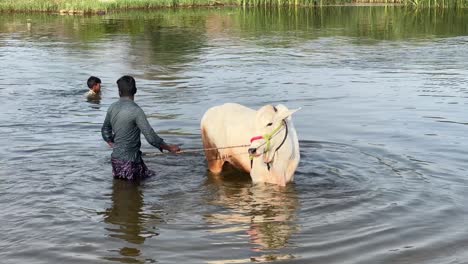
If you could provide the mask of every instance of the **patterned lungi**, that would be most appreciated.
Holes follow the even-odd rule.
[[[120,160],[113,158],[111,159],[112,165],[112,174],[115,179],[134,180],[141,180],[155,175],[155,173],[147,168],[142,159],[138,162]]]

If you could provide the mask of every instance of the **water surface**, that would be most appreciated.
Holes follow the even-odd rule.
[[[79,17],[38,14],[2,14],[0,18],[0,134],[0,208],[0,257],[3,263],[237,263],[264,262],[299,263],[466,263],[468,258],[467,158],[468,50],[468,10],[411,10],[400,7],[333,7],[318,9],[265,10],[261,9],[216,9],[118,13],[101,16]],[[156,131],[168,142],[182,144],[182,148],[201,148],[199,121],[208,107],[227,102],[237,102],[255,108],[268,104],[284,104],[291,108],[303,107],[293,118],[299,137],[302,158],[293,184],[283,188],[267,185],[253,185],[248,177],[231,170],[219,176],[208,174],[202,153],[148,157],[145,163],[159,175],[140,184],[112,180],[109,147],[101,140],[100,129],[108,106],[118,98],[115,82],[123,73],[135,76],[138,88],[136,102],[143,108]],[[84,97],[86,80],[92,74],[103,79],[103,99],[89,103]],[[144,141],[144,152],[156,152]]]

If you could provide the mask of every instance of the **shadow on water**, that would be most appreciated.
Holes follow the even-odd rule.
[[[118,35],[129,35],[131,42],[131,49],[135,56],[140,56],[144,60],[138,65],[156,69],[158,65],[168,70],[176,63],[186,63],[195,58],[197,52],[208,44],[209,39],[226,36],[227,31],[232,35],[259,37],[273,34],[284,39],[272,39],[276,44],[287,43],[288,39],[313,39],[332,36],[359,37],[356,41],[368,39],[381,40],[395,40],[458,36],[467,34],[468,9],[424,9],[416,10],[399,6],[379,7],[344,7],[303,8],[290,9],[260,8],[234,9],[226,8],[217,10],[207,9],[173,10],[164,10],[149,12],[130,11],[123,13],[114,13],[99,17],[55,16],[40,14],[3,14],[0,18],[0,33],[15,33],[17,38],[46,41],[54,43],[63,41],[77,44],[68,46],[71,50],[78,49],[89,51],[99,49],[99,43],[111,41]],[[118,44],[113,48],[120,49],[122,44]],[[265,39],[259,38],[259,45]]]

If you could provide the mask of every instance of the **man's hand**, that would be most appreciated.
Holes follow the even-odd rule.
[[[114,145],[113,142],[107,142],[107,143],[111,149],[112,148],[113,148]]]
[[[165,144],[163,148],[163,149],[167,150],[172,153],[177,153],[181,151],[179,147],[176,145],[171,145]]]

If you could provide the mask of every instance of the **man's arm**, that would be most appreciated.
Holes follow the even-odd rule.
[[[149,143],[160,150],[162,152],[163,150],[167,150],[173,153],[180,151],[180,149],[178,146],[166,144],[163,139],[158,136],[150,125],[143,111],[144,110],[139,109],[141,110],[137,113],[136,119],[136,123],[137,125],[148,142]]]
[[[163,142],[162,146],[161,147],[161,148],[166,150],[172,153],[176,153],[181,151],[179,146],[175,145],[170,145]]]
[[[110,111],[108,111],[106,115],[106,116],[105,120],[101,129],[102,138],[108,143],[110,147],[113,147],[113,139],[112,126],[110,120]]]

